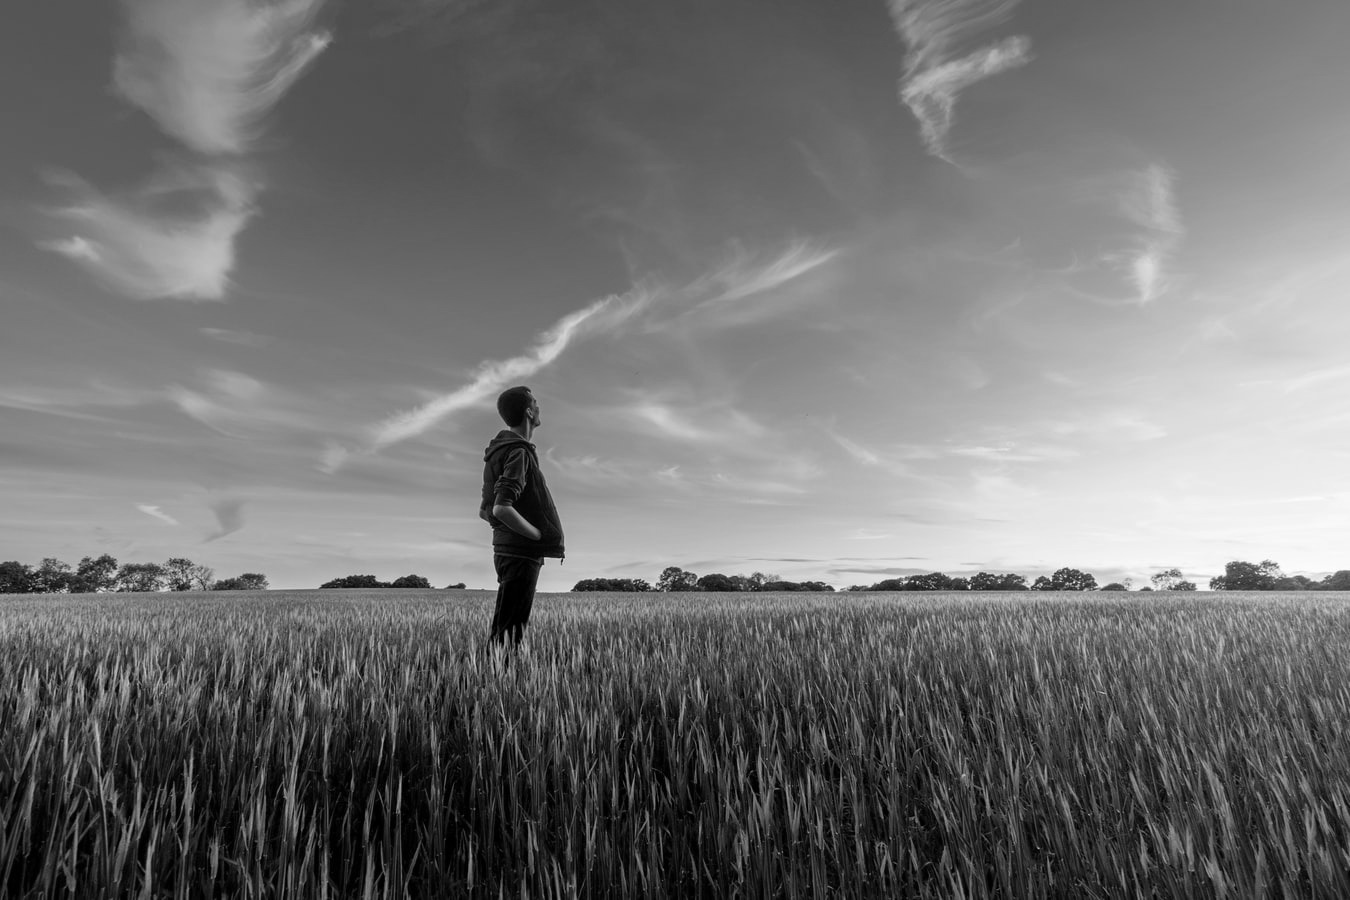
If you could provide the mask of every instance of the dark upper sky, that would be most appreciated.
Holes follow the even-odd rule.
[[[543,590],[603,575],[655,578],[664,565],[861,584],[913,570],[1039,572],[1070,564],[1111,580],[1177,565],[1201,583],[1231,559],[1277,559],[1288,572],[1340,569],[1347,526],[1345,300],[1350,283],[1350,65],[1342,50],[1350,9],[1338,0],[1283,5],[1225,0],[1104,4],[954,0],[629,2],[132,0],[103,5],[49,0],[11,10],[0,33],[0,460],[0,556],[28,561],[110,553],[127,562],[187,555],[226,574],[264,570],[276,586],[306,587],[354,571],[490,584],[487,537],[475,514],[482,447],[498,428],[491,400],[509,384],[531,384],[545,412],[537,440],[569,531],[569,566],[544,570]]]

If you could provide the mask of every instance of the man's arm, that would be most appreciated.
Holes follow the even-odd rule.
[[[542,536],[541,532],[524,518],[513,506],[497,504],[492,508],[492,515],[514,532],[535,541],[541,540]]]

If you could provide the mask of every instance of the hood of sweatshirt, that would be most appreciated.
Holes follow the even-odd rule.
[[[535,445],[509,430],[501,430],[488,444],[484,453],[484,462],[488,461],[496,454],[511,447],[520,446],[527,448],[532,454],[536,454]]]

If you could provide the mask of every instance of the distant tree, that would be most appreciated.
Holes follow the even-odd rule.
[[[981,572],[971,578],[969,582],[969,589],[977,591],[1023,591],[1027,590],[1026,580],[1023,576],[1012,573],[1002,575],[985,572]]]
[[[1350,591],[1350,570],[1339,570],[1333,574],[1326,576],[1318,586],[1318,590],[1337,591]]]
[[[1149,586],[1144,586],[1139,589],[1139,592],[1152,592],[1153,588]]]
[[[109,592],[115,590],[117,583],[118,560],[106,553],[95,559],[87,556],[81,559],[76,570],[76,578],[80,592]]]
[[[29,565],[16,561],[0,562],[0,594],[26,594],[34,592],[34,585],[33,571]]]
[[[698,590],[709,592],[733,592],[737,589],[730,577],[720,573],[713,573],[697,578],[696,585]]]
[[[1212,590],[1273,590],[1276,582],[1284,576],[1277,563],[1271,560],[1264,560],[1260,565],[1244,561],[1231,561],[1225,565],[1225,574],[1211,579],[1209,585]]]
[[[950,591],[956,589],[952,578],[940,572],[933,572],[925,574],[917,574],[909,576],[905,580],[903,589],[907,591]]]
[[[686,571],[678,567],[670,566],[663,571],[657,582],[657,590],[665,592],[685,592],[698,590],[698,576],[691,572]]]
[[[1171,568],[1155,574],[1149,578],[1154,589],[1161,591],[1167,591],[1176,590],[1176,585],[1184,581],[1184,576],[1180,569],[1176,568]]]
[[[749,577],[739,574],[729,576],[733,585],[732,590],[738,592],[748,592],[756,590]]]
[[[380,581],[373,575],[366,574],[364,575],[352,575],[334,579],[320,585],[320,589],[353,588],[384,588],[390,585]]]
[[[572,591],[577,592],[622,592],[626,593],[641,592],[647,592],[651,590],[651,585],[643,579],[605,579],[588,579],[577,582]]]
[[[75,583],[75,573],[70,565],[57,558],[44,558],[33,573],[35,592],[42,593],[70,593]]]
[[[996,591],[1001,589],[998,586],[1001,580],[1000,576],[992,573],[982,571],[974,575],[970,580],[970,589],[976,591]]]
[[[1098,586],[1095,579],[1092,575],[1073,568],[1065,567],[1054,572],[1050,580],[1050,590],[1059,591],[1085,591],[1096,590]]]
[[[816,581],[796,582],[781,580],[764,582],[761,588],[761,592],[834,592],[835,588],[827,583]]]
[[[462,590],[466,589],[466,584],[463,582],[447,585],[446,590]]]
[[[236,577],[223,579],[213,582],[212,589],[219,591],[260,591],[268,589],[268,581],[265,575],[258,573],[246,573]]]
[[[1285,591],[1307,591],[1316,589],[1317,584],[1306,576],[1300,575],[1286,576],[1276,579],[1272,586],[1272,590]]]
[[[1184,579],[1183,573],[1177,568],[1172,568],[1155,574],[1149,578],[1152,586],[1149,590],[1166,591],[1195,591],[1197,587],[1194,583]]]
[[[162,590],[165,584],[165,574],[163,569],[158,563],[128,563],[121,566],[117,574],[117,592],[156,592]]]
[[[413,574],[409,574],[396,579],[388,586],[392,588],[412,588],[431,589],[431,584],[425,577]]]
[[[1036,591],[1051,591],[1056,590],[1051,579],[1043,575],[1037,577],[1032,584],[1031,590]]]
[[[870,591],[889,592],[906,590],[906,579],[894,578],[880,581],[866,589]]]
[[[187,558],[176,557],[168,559],[162,566],[165,584],[170,591],[180,592],[192,590],[195,582],[194,577],[195,563]]]
[[[190,576],[194,590],[208,591],[213,589],[214,583],[214,570],[210,567],[196,563],[190,570]]]
[[[763,585],[769,582],[774,582],[782,580],[777,574],[768,574],[756,571],[747,577],[750,584],[750,590],[755,591],[763,590]]]
[[[1128,591],[1128,588],[1122,583],[1116,582],[1112,582],[1100,588],[1101,591],[1108,592],[1121,592]]]

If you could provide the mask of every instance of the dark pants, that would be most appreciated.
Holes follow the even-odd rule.
[[[505,645],[508,636],[514,645],[518,645],[523,637],[532,606],[542,561],[499,555],[494,555],[494,564],[498,579],[498,587],[495,612],[490,631],[490,643]]]

